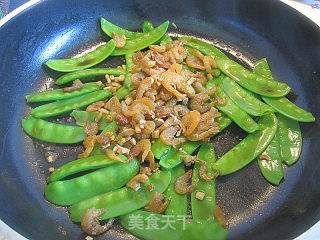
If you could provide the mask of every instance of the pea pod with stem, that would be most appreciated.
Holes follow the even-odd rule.
[[[52,59],[48,60],[45,64],[50,68],[57,71],[62,72],[70,72],[88,68],[93,66],[101,62],[107,58],[114,51],[116,44],[115,42],[112,38],[111,40],[104,44],[98,47],[93,51],[88,53],[83,56],[71,59]]]
[[[121,225],[130,232],[134,235],[146,240],[178,240],[182,239],[189,240],[223,240],[227,239],[228,231],[222,227],[218,221],[214,220],[209,221],[203,220],[190,220],[189,222],[186,216],[169,216],[147,212],[148,211],[139,210],[131,213],[127,215],[121,216]],[[143,221],[139,228],[137,227],[133,227],[131,223],[133,219],[142,219]],[[157,228],[148,228],[148,222],[154,220],[159,224]],[[165,225],[170,221],[171,227]]]
[[[108,91],[104,90],[98,90],[98,91],[79,96],[73,98],[60,100],[50,103],[39,106],[31,110],[30,114],[35,117],[40,118],[55,116],[72,111],[74,109],[84,107],[93,103],[97,101],[103,100],[112,95],[112,93]]]
[[[270,113],[260,117],[258,124],[259,124],[260,128],[259,130],[255,132],[250,134],[237,145],[225,154],[215,163],[214,168],[220,172],[220,175],[226,175],[237,171],[244,167],[257,157],[261,153],[266,149],[270,142],[273,138],[276,132],[278,124],[277,118],[274,113]]]
[[[166,33],[169,23],[169,21],[166,21],[151,31],[146,33],[144,33],[139,37],[132,39],[128,39],[125,46],[121,48],[117,48],[112,52],[112,56],[116,56],[123,55],[130,53],[136,52],[136,51],[144,49],[160,40],[162,36]]]
[[[219,88],[216,93],[220,99],[225,99],[225,104],[223,105],[216,105],[217,108],[230,118],[240,127],[244,130],[250,133],[255,132],[259,127],[257,123],[244,111],[230,98],[225,93],[218,83]],[[220,75],[220,77],[211,80],[207,83],[206,88],[209,88],[215,86],[215,83],[219,82],[218,79],[222,78],[222,80],[225,76],[224,75]]]
[[[127,39],[131,39],[140,37],[144,34],[140,32],[129,31],[118,26],[117,26],[103,18],[100,19],[101,27],[101,28],[105,34],[112,38],[112,32],[114,32],[121,37],[123,33],[125,35]]]
[[[167,208],[165,212],[166,215],[187,215],[187,195],[183,195],[179,194],[175,191],[175,183],[177,179],[185,173],[185,168],[183,164],[181,164],[177,166],[169,170],[167,170],[171,172],[171,180],[167,190],[164,192],[165,196],[165,200],[169,200],[170,199],[171,201]]]
[[[27,118],[22,120],[22,126],[25,132],[29,135],[39,140],[47,142],[69,144],[81,142],[83,141],[86,135],[84,132],[83,127],[75,126],[64,125],[50,122],[30,116]]]
[[[274,112],[273,108],[258,99],[254,94],[238,85],[235,81],[228,77],[223,77],[225,78],[218,78],[215,80],[218,84],[221,87],[231,100],[232,100],[244,111],[251,115],[256,116],[261,116],[269,112]]]
[[[76,71],[65,74],[58,78],[55,82],[55,84],[60,85],[62,85],[70,82],[77,79],[87,78],[99,76],[112,75],[117,75],[115,76],[123,75],[125,74],[125,70],[121,68],[90,68],[92,69],[88,69],[80,70]]]
[[[47,90],[48,91],[39,92],[27,95],[26,98],[27,102],[38,102],[49,101],[65,99],[75,97],[100,90],[103,86],[99,86],[94,82],[90,83],[85,83],[81,89],[70,92],[64,92],[63,89]]]
[[[199,169],[202,164],[197,161],[194,165],[193,169],[192,184],[197,183],[197,187],[191,192],[191,204],[192,214],[193,220],[214,220],[215,218],[213,210],[216,202],[215,199],[215,180],[209,181],[199,180]],[[207,170],[208,168],[207,174],[214,174],[215,172],[213,167],[215,162],[215,153],[213,143],[203,143],[201,146],[197,155],[198,158],[206,162]],[[204,199],[202,200],[197,199],[196,196],[197,192],[203,192],[205,195]]]
[[[220,70],[225,74],[236,81],[240,85],[249,90],[255,93],[259,94],[263,96],[274,97],[282,97],[289,93],[290,88],[287,84],[273,81],[260,75],[251,72],[239,64],[231,60],[223,53],[220,50],[209,44],[200,40],[189,37],[181,37],[180,40],[185,40],[187,41],[186,45],[194,48],[200,51],[206,55],[214,56]]]
[[[280,123],[279,121],[278,128],[278,129],[274,137],[266,149],[262,154],[262,155],[267,156],[265,157],[269,159],[259,159],[258,157],[258,162],[260,170],[265,179],[271,183],[275,185],[279,185],[284,176],[284,173],[282,165],[282,158],[280,153],[279,138],[279,134],[278,132]]]
[[[280,150],[282,160],[287,164],[290,165],[294,164],[299,158],[301,153],[302,147],[302,137],[300,127],[298,122],[289,118],[286,117],[280,114],[277,115],[279,124],[278,129],[279,134]]]
[[[113,164],[118,163],[118,161],[110,159],[106,154],[102,155],[97,155],[75,160],[66,164],[59,168],[54,171],[47,180],[48,184],[55,181],[60,180],[73,174],[89,170],[92,170],[106,167]],[[120,155],[120,157],[124,160],[126,160],[126,158]]]
[[[314,122],[315,120],[314,116],[311,113],[304,110],[299,107],[286,98],[285,97],[277,98],[272,98],[264,96],[262,96],[262,99],[268,104],[272,107],[278,112],[287,117],[300,122]],[[265,58],[258,61],[254,64],[254,67],[253,72],[266,78],[270,80],[271,81],[275,81],[272,76],[267,60]]]
[[[141,183],[141,188],[135,192],[132,188],[125,187],[115,190],[84,200],[73,205],[69,209],[70,217],[73,222],[80,222],[83,215],[88,208],[94,207],[98,209],[105,209],[105,212],[98,219],[103,220],[127,214],[147,205],[155,192],[163,193],[167,188],[170,182],[171,176],[170,172],[166,171],[159,171],[152,174],[149,179],[146,183]],[[153,190],[149,191],[148,187],[151,183],[153,186]]]
[[[45,196],[47,200],[55,204],[64,206],[73,204],[92,197],[101,194],[117,189],[123,186],[134,176],[138,173],[139,169],[139,162],[136,158],[130,162],[126,163],[117,163],[112,165],[95,171],[82,176],[78,177],[68,180],[60,181],[56,181],[52,182],[46,186],[45,191]]]
[[[71,116],[75,119],[77,125],[82,126],[84,126],[86,122],[93,123],[91,122],[95,122],[95,120],[99,114],[99,112],[97,111],[89,112],[85,111],[73,110],[70,115]],[[103,130],[108,126],[110,122],[107,121],[105,117],[105,115],[103,115],[103,116],[99,122],[99,130]],[[116,119],[115,118],[115,112],[110,112],[110,116],[112,116],[112,120]]]

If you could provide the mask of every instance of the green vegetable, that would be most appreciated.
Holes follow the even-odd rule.
[[[142,28],[143,32],[149,32],[153,30],[154,28],[154,27],[151,21],[144,21],[142,25]],[[173,41],[171,37],[167,34],[165,34],[160,40],[160,46],[162,46],[173,43]]]
[[[42,105],[31,110],[30,114],[35,117],[42,118],[54,116],[64,113],[72,111],[72,110],[77,108],[84,107],[91,104],[92,103],[105,99],[110,96],[112,95],[112,93],[108,91],[104,90],[101,90],[94,92],[68,99],[60,100],[50,103]]]
[[[154,26],[152,22],[150,21],[144,21],[142,25],[142,30],[144,33],[152,31],[154,28]]]
[[[121,37],[123,33],[125,35],[127,39],[137,38],[143,36],[143,33],[139,32],[133,32],[122,28],[117,26],[103,18],[101,18],[101,27],[104,32],[110,37],[112,38],[112,32],[114,32],[120,37]]]
[[[84,111],[73,110],[70,116],[74,117],[76,121],[76,124],[80,126],[84,126],[85,123],[88,122],[90,123],[95,122],[96,117],[99,115],[99,112],[97,111],[90,112]],[[103,130],[111,123],[106,121],[105,113],[99,122],[99,130]],[[113,121],[115,118],[115,112],[110,112],[111,117],[112,115]]]
[[[302,137],[300,127],[298,122],[294,120],[288,118],[280,114],[278,115],[277,115],[279,123],[278,130],[279,134],[280,150],[282,159],[286,164],[291,165],[295,163],[299,158],[301,153],[302,147]]]
[[[167,208],[165,212],[166,215],[187,215],[187,195],[183,195],[179,194],[175,191],[175,182],[179,177],[185,173],[185,168],[183,164],[181,164],[169,170],[171,173],[171,180],[167,190],[164,192],[165,196],[165,200],[171,199],[171,201]]]
[[[215,198],[215,180],[210,181],[206,181],[199,179],[199,169],[202,164],[198,162],[196,162],[193,169],[192,184],[197,182],[198,186],[191,192],[191,202],[192,214],[193,220],[214,220],[215,218],[214,214]],[[203,143],[200,148],[197,157],[200,159],[205,161],[208,169],[207,174],[214,174],[215,172],[214,168],[215,158],[215,153],[214,148],[212,143]],[[203,200],[196,199],[196,195],[197,191],[205,193],[205,196]]]
[[[227,96],[221,87],[219,87],[216,93],[217,94],[219,98],[225,99],[225,105],[216,105],[216,107],[230,118],[240,127],[244,130],[250,133],[255,132],[258,128],[258,124],[244,111],[232,100]],[[215,86],[215,82],[220,82],[217,80],[226,77],[222,75],[221,74],[219,78],[215,78],[211,80],[207,83],[206,88],[210,88],[211,86]],[[220,86],[219,83],[218,86]]]
[[[279,98],[274,98],[264,97],[263,95],[262,99],[268,104],[272,107],[278,112],[286,116],[287,117],[297,121],[304,122],[314,122],[315,120],[314,116],[310,113],[302,109],[294,104],[286,98],[285,97]],[[270,80],[270,81],[274,81],[274,80],[267,61],[265,58],[258,61],[254,64],[254,67],[253,72],[266,78]]]
[[[118,163],[118,161],[110,159],[106,154],[102,155],[97,155],[72,161],[55,170],[50,176],[47,180],[48,183],[63,179],[64,178],[73,174],[88,170],[98,169],[101,168],[106,167],[113,164]],[[125,161],[126,159],[122,157]]]
[[[73,80],[85,78],[100,76],[105,76],[106,74],[111,75],[117,75],[117,76],[126,74],[125,73],[125,70],[121,68],[91,68],[93,69],[88,69],[80,70],[68,73],[63,75],[56,80],[55,84],[60,85],[73,81]]]
[[[232,100],[244,111],[251,115],[256,116],[261,116],[269,112],[274,112],[274,110],[268,105],[264,103],[254,96],[254,94],[238,85],[235,81],[228,77],[223,77],[225,78],[217,78],[216,81],[220,87],[221,87],[231,100]]]
[[[201,143],[200,141],[195,142],[187,141],[177,146],[177,149],[172,148],[170,152],[165,156],[161,158],[159,163],[160,163],[161,166],[167,169],[170,169],[176,166],[182,162],[183,160],[183,156],[192,154],[200,145]],[[181,151],[178,149],[182,148]]]
[[[64,72],[70,72],[74,71],[88,68],[97,64],[103,61],[104,60],[114,51],[116,44],[114,40],[110,40],[109,42],[98,47],[93,51],[83,56],[77,58],[69,59],[54,59],[48,60],[45,64],[50,68],[57,71]]]
[[[271,183],[275,185],[279,185],[281,180],[284,176],[284,173],[282,165],[282,159],[280,154],[279,137],[277,132],[267,148],[262,154],[268,156],[269,160],[263,159],[259,159],[258,157],[258,163],[262,174],[265,178],[267,180]],[[280,121],[279,124],[280,126]]]
[[[96,91],[102,88],[102,86],[99,87],[95,82],[91,82],[93,83],[85,83],[81,89],[70,92],[64,92],[63,89],[48,90],[46,91],[34,93],[26,96],[27,103],[28,102],[35,102],[48,101],[65,99],[74,97],[82,95]]]
[[[161,40],[160,42],[160,46],[164,46],[168,44],[172,44],[173,42],[172,38],[167,34],[165,34]]]
[[[170,21],[166,21],[151,31],[146,33],[143,33],[140,37],[132,39],[128,39],[125,46],[121,48],[117,48],[113,51],[112,56],[124,55],[130,53],[136,52],[136,51],[144,49],[161,39],[161,38],[166,32]]]
[[[200,240],[223,240],[227,239],[228,231],[222,227],[219,222],[215,221],[196,220],[192,220],[188,221],[185,216],[169,216],[151,213],[150,212],[138,210],[134,212],[127,215],[121,216],[121,222],[122,226],[136,236],[140,237],[147,240]],[[141,219],[143,223],[140,228],[132,226],[132,219],[136,218]],[[154,220],[158,220],[159,225],[158,229],[148,227],[148,220],[151,221]],[[166,226],[166,222],[170,221],[170,226]]]
[[[114,190],[119,188],[123,186],[133,177],[138,173],[139,169],[139,161],[135,159],[128,163],[117,163],[107,167],[79,177],[68,180],[62,181],[55,181],[47,185],[45,189],[45,197],[51,202],[58,205],[70,205],[89,198],[94,196]],[[127,159],[124,156],[123,159]]]
[[[166,171],[159,171],[152,174],[147,183],[141,183],[141,188],[135,192],[133,189],[125,187],[100,195],[90,198],[80,202],[73,205],[69,208],[71,220],[75,222],[80,222],[83,215],[88,208],[96,207],[98,209],[105,209],[105,212],[100,216],[100,220],[107,219],[127,214],[138,209],[147,205],[155,192],[164,192],[167,188],[170,182],[171,176],[170,172]],[[149,191],[148,187],[151,183],[153,186],[153,191]]]
[[[22,126],[25,132],[31,136],[39,140],[48,142],[57,143],[63,143],[67,144],[76,143],[83,141],[86,135],[83,130],[83,127],[65,125],[53,123],[40,119],[35,118],[31,116],[27,118],[22,120]]]
[[[270,142],[273,138],[276,132],[278,123],[276,117],[273,113],[269,113],[260,117],[259,122],[260,130],[250,134],[237,145],[220,158],[215,164],[214,168],[220,171],[220,175],[226,175],[237,171],[244,167],[257,157],[260,153],[266,149]]]
[[[163,156],[167,154],[172,147],[168,145],[166,145],[160,138],[156,140],[154,141],[156,142],[152,143],[151,149],[153,153],[155,158],[159,159]]]

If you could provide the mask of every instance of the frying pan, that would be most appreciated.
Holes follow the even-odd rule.
[[[14,17],[0,28],[0,98],[1,104],[0,117],[0,218],[17,232],[30,239],[83,239],[86,235],[82,233],[80,227],[69,220],[67,209],[54,206],[44,199],[43,191],[50,166],[58,167],[71,160],[82,150],[80,145],[67,146],[48,144],[33,140],[22,131],[20,121],[35,105],[27,105],[24,98],[26,94],[52,86],[54,79],[61,75],[44,67],[43,63],[51,58],[70,58],[89,50],[108,39],[99,28],[98,19],[103,17],[116,24],[131,30],[140,29],[143,20],[151,20],[157,25],[166,20],[173,22],[177,25],[178,29],[171,27],[168,32],[173,35],[190,35],[206,39],[222,49],[232,58],[251,69],[253,61],[264,57],[268,59],[275,79],[289,84],[294,92],[288,96],[298,105],[311,112],[319,119],[320,109],[320,72],[320,29],[312,22],[294,10],[278,1],[244,0],[240,1],[232,0],[217,1],[201,0],[152,0],[128,0],[47,0],[38,2]],[[303,150],[300,160],[294,165],[285,169],[285,179],[279,187],[272,186],[264,180],[255,161],[240,171],[231,175],[219,178],[217,182],[217,202],[225,212],[228,220],[230,233],[229,239],[282,239],[292,239],[305,231],[320,220],[320,138],[319,121],[301,125],[303,134]],[[231,148],[246,135],[235,126],[231,126],[213,139],[218,157]],[[112,230],[96,239],[136,239],[117,224]],[[47,150],[56,152],[59,156],[55,163],[49,165],[45,160],[45,155]],[[111,58],[99,65],[113,67],[121,63],[122,58]]]

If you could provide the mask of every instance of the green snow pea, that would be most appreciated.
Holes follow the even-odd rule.
[[[193,169],[192,184],[198,183],[197,187],[191,193],[191,202],[192,216],[194,220],[215,220],[214,211],[214,207],[216,202],[215,199],[215,180],[210,181],[206,181],[199,179],[199,169],[202,164],[198,162],[196,162]],[[208,174],[214,174],[215,170],[213,168],[215,161],[215,153],[213,143],[208,143],[204,142],[201,146],[198,153],[197,157],[200,159],[205,161],[208,169]],[[196,194],[198,191],[206,193],[203,200],[196,199]]]
[[[134,63],[132,58],[133,54],[134,53],[129,53],[125,55],[126,65],[126,70],[124,83],[122,87],[115,93],[115,96],[120,100],[124,99],[127,95],[129,95],[132,90],[134,89],[134,85],[131,82],[131,78],[132,74],[131,71],[134,66]]]
[[[227,58],[227,56],[221,51],[212,45],[206,42],[190,37],[179,37],[178,40],[183,40],[187,41],[185,45],[189,47],[194,48],[198,50],[204,54],[207,55],[216,57]]]
[[[280,98],[274,98],[264,97],[263,95],[262,99],[268,104],[272,107],[278,112],[286,116],[287,117],[297,121],[304,122],[314,122],[315,120],[314,116],[310,113],[302,109],[284,97]],[[265,58],[255,62],[253,72],[266,78],[272,81],[275,81],[270,70],[269,65],[266,59]]]
[[[302,137],[300,127],[298,122],[294,120],[288,118],[280,114],[277,115],[279,124],[278,129],[279,134],[280,150],[282,159],[286,164],[291,165],[295,163],[299,158],[301,153],[302,147]]]
[[[228,231],[222,227],[218,221],[192,220],[188,221],[185,216],[169,216],[147,212],[147,211],[138,210],[127,215],[121,216],[121,222],[122,226],[136,236],[140,237],[146,240],[200,240],[223,240],[227,239]],[[132,226],[132,219],[136,218],[142,219],[143,223],[140,228],[138,227]],[[148,223],[153,220],[160,224],[158,228],[148,228]],[[165,225],[170,221],[170,227]]]
[[[91,68],[93,69],[88,69],[80,70],[72,72],[65,74],[58,78],[55,82],[55,84],[60,85],[73,81],[73,80],[85,78],[100,76],[105,76],[106,74],[111,75],[117,75],[117,76],[126,74],[125,73],[125,70],[121,68]]]
[[[160,138],[156,140],[154,141],[156,142],[152,143],[151,149],[153,153],[155,158],[160,159],[162,159],[160,158],[168,153],[168,152],[172,147],[168,145],[166,145]]]
[[[259,122],[260,130],[250,134],[237,145],[221,157],[215,164],[214,168],[220,171],[220,175],[226,175],[235,172],[244,167],[257,157],[260,153],[266,149],[270,142],[273,138],[276,132],[278,123],[276,117],[273,113],[269,113],[260,117]]]
[[[128,163],[116,163],[111,166],[103,168],[79,177],[68,180],[62,181],[55,181],[47,185],[45,189],[45,196],[47,200],[55,204],[64,206],[73,204],[92,197],[101,194],[117,189],[123,186],[134,176],[138,173],[139,169],[139,161],[135,159]]]
[[[71,116],[75,118],[76,122],[76,124],[80,126],[84,126],[85,123],[88,122],[90,123],[95,122],[96,117],[100,114],[99,113],[98,111],[90,112],[85,111],[73,110],[70,115]],[[106,115],[104,115],[99,122],[99,130],[104,130],[109,124],[104,116]],[[112,115],[113,121],[115,118],[115,112],[110,112],[111,117]]]
[[[142,49],[146,48],[161,39],[161,38],[166,32],[170,21],[166,21],[151,31],[146,33],[143,33],[140,37],[132,39],[128,39],[125,46],[121,48],[117,48],[112,52],[112,56],[117,56],[135,52]]]
[[[249,90],[260,95],[270,97],[282,97],[286,95],[290,92],[290,88],[287,84],[270,80],[270,79],[263,77],[250,71],[246,69],[242,66],[232,60],[225,58],[216,58],[217,63],[220,70],[228,76],[236,81],[240,85]]]
[[[279,185],[281,180],[284,176],[284,170],[283,172],[281,153],[280,155],[279,136],[278,131],[277,131],[274,137],[271,141],[269,145],[266,149],[262,154],[262,155],[266,155],[268,156],[270,160],[262,159],[258,158],[258,162],[260,170],[262,174],[265,178],[266,180],[275,185]],[[279,124],[280,126],[280,121]]]
[[[171,199],[171,201],[167,208],[165,212],[166,215],[187,215],[187,195],[183,195],[179,194],[175,191],[175,183],[176,179],[185,173],[185,168],[183,164],[179,164],[179,165],[169,170],[171,173],[171,180],[167,190],[164,192],[165,196],[165,200]]]
[[[103,220],[127,214],[138,209],[147,205],[155,192],[163,193],[167,188],[170,182],[171,176],[170,172],[166,171],[160,171],[153,173],[150,177],[148,182],[141,184],[141,188],[135,192],[133,189],[125,187],[100,195],[87,199],[73,205],[69,209],[70,217],[73,222],[80,222],[83,215],[88,208],[96,207],[98,209],[105,209],[105,211],[99,218]],[[149,192],[148,187],[151,183],[153,186],[153,190]]]
[[[88,53],[83,56],[71,59],[52,59],[48,60],[45,64],[50,68],[57,71],[64,72],[70,72],[74,71],[88,68],[97,64],[101,62],[107,58],[114,51],[116,44],[114,40],[113,39],[108,42],[98,47],[93,51],[89,53]]]
[[[221,87],[231,100],[232,100],[244,111],[251,115],[256,116],[261,116],[269,112],[274,112],[273,108],[272,108],[268,105],[264,103],[254,96],[254,94],[238,85],[235,81],[228,77],[223,77],[225,78],[217,78],[216,81],[220,87]]]
[[[118,161],[110,159],[106,154],[102,155],[97,155],[84,158],[75,160],[66,164],[59,168],[54,171],[47,180],[48,183],[63,179],[64,178],[73,174],[88,170],[103,168],[113,164],[118,163]],[[123,160],[127,159],[121,155],[120,156]]]
[[[81,89],[70,92],[65,92],[61,89],[49,90],[41,92],[34,93],[26,96],[27,103],[28,102],[37,102],[48,101],[65,99],[74,97],[82,95],[96,91],[102,88],[104,86],[99,86],[94,82],[90,83],[85,83]]]
[[[22,126],[25,132],[31,136],[39,140],[48,142],[57,143],[64,143],[66,144],[82,142],[86,135],[83,130],[83,127],[65,125],[54,123],[49,122],[44,120],[35,118],[31,116],[27,118],[22,120]]]
[[[309,112],[305,111],[305,110],[300,108],[285,97],[279,98],[271,98],[263,97],[263,100],[281,114],[296,121],[303,122],[314,122],[315,120],[314,116]]]
[[[171,37],[167,34],[165,34],[160,40],[160,46],[162,46],[173,43],[173,41]],[[144,21],[142,26],[143,32],[149,32],[154,29],[154,27],[151,21]]]
[[[183,143],[178,145],[176,149],[172,148],[168,154],[160,158],[160,160],[159,164],[163,167],[167,169],[170,169],[176,166],[182,162],[183,160],[183,156],[192,154],[200,145],[202,143],[199,141],[194,142],[190,141],[187,141]],[[179,151],[180,148],[182,148],[182,151]]]
[[[35,117],[42,118],[54,116],[64,113],[72,111],[74,109],[87,106],[94,102],[102,100],[112,95],[112,93],[108,91],[104,90],[99,90],[95,92],[94,92],[68,99],[60,100],[50,103],[39,106],[31,110],[30,114]]]
[[[220,105],[216,105],[217,108],[230,118],[240,127],[244,130],[250,133],[255,132],[259,127],[257,123],[244,111],[230,98],[225,93],[221,87],[219,87],[216,93],[217,93],[218,97],[226,99],[225,100],[225,105],[221,106]],[[212,79],[207,83],[206,88],[211,88],[209,87],[215,86],[214,82],[220,82],[217,80],[225,77],[224,75],[220,75],[220,76],[221,77]],[[217,85],[220,86],[220,84]]]
[[[142,30],[145,34],[145,32],[149,32],[153,30],[154,28],[154,26],[152,22],[150,21],[144,21],[142,25]]]
[[[121,37],[123,33],[125,35],[127,39],[137,38],[142,36],[144,34],[140,32],[135,32],[127,30],[117,26],[103,18],[101,18],[101,27],[104,32],[110,37],[112,38],[112,32],[114,32]]]

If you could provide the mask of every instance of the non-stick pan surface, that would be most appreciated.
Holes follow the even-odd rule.
[[[11,227],[29,239],[41,240],[46,239],[83,239],[86,235],[82,233],[80,227],[69,220],[67,209],[54,206],[44,199],[43,193],[49,165],[57,167],[73,159],[81,149],[80,144],[70,147],[41,143],[33,140],[21,130],[20,121],[34,105],[26,105],[24,96],[32,92],[42,90],[53,85],[53,79],[60,75],[45,68],[42,64],[50,58],[68,58],[89,50],[108,39],[100,29],[98,19],[103,17],[116,24],[132,30],[140,29],[143,20],[151,20],[157,25],[166,20],[174,22],[179,29],[170,28],[169,32],[173,34],[191,35],[209,40],[226,51],[228,55],[250,68],[255,60],[266,57],[270,64],[275,79],[290,84],[294,93],[289,96],[300,106],[310,111],[319,119],[320,109],[320,31],[318,27],[299,13],[278,1],[258,0],[226,0],[222,1],[172,0],[132,0],[46,0],[38,3],[14,17],[0,28],[0,164],[0,218]],[[285,169],[285,179],[279,187],[272,186],[261,176],[256,160],[240,171],[229,176],[219,178],[217,186],[217,202],[226,213],[230,231],[229,239],[282,239],[292,239],[308,229],[320,219],[320,139],[319,122],[314,123],[301,124],[303,132],[303,149],[300,161],[293,166]],[[216,146],[216,152],[220,156],[246,135],[235,126],[231,126],[213,140]],[[118,225],[108,233],[95,239],[135,239]],[[60,156],[54,164],[47,164],[44,157],[49,146]],[[119,58],[111,58],[99,66],[115,66],[120,63]]]

